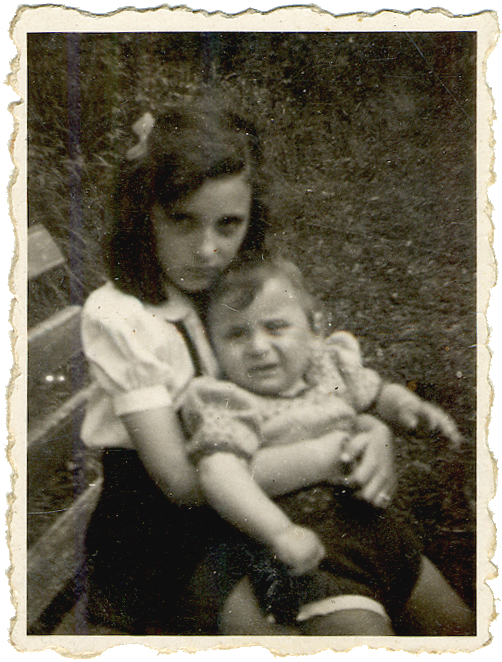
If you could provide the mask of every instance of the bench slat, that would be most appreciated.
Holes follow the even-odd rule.
[[[65,264],[65,259],[59,248],[43,225],[38,224],[29,228],[28,235],[28,279],[31,280],[57,267]]]
[[[48,530],[30,549],[28,553],[28,585],[27,618],[28,628],[33,625],[71,578],[75,576],[81,565],[83,554],[83,542],[86,529],[100,494],[102,480],[100,477],[95,483],[87,488],[74,503]]]
[[[96,384],[91,384],[78,392],[65,402],[55,411],[41,420],[34,419],[30,424],[28,434],[28,447],[37,445],[47,443],[62,426],[66,425],[79,409],[84,406],[97,387]]]
[[[80,331],[81,306],[71,306],[52,316],[29,331],[28,336],[28,375],[32,386],[47,375],[56,371],[62,366],[65,366],[71,359],[81,352]]]

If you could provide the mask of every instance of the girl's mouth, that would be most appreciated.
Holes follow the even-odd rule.
[[[192,267],[187,270],[187,276],[197,279],[208,280],[213,280],[219,275],[220,271],[217,267]]]

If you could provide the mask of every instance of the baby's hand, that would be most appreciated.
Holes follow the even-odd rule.
[[[272,550],[274,554],[278,559],[291,568],[293,575],[301,575],[315,569],[318,565],[325,555],[325,550],[323,545],[316,534],[310,529],[295,525],[291,525],[276,536],[272,546]]]
[[[403,386],[396,384],[386,384],[382,390],[378,404],[378,410],[382,417],[389,422],[399,425],[409,431],[422,435],[437,432],[447,438],[456,447],[461,443],[461,436],[454,421],[448,414],[438,407],[423,400]]]

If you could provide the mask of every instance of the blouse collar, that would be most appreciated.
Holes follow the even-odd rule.
[[[167,300],[159,305],[155,305],[156,311],[160,312],[163,318],[170,322],[175,323],[185,320],[193,315],[197,315],[194,304],[190,300],[188,296],[183,293],[174,286],[170,285],[166,285],[167,296]]]
[[[215,376],[219,375],[219,370],[208,340],[207,333],[202,323],[195,307],[189,297],[175,287],[167,284],[166,288],[168,300],[159,305],[155,306],[155,312],[168,322],[173,323],[177,323],[182,322],[188,334],[196,347],[203,374]]]

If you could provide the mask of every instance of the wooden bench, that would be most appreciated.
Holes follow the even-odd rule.
[[[49,634],[55,629],[63,616],[78,599],[84,585],[84,536],[90,516],[99,496],[102,479],[98,454],[87,451],[80,440],[79,432],[85,404],[91,391],[80,341],[80,306],[72,304],[71,275],[62,253],[46,229],[38,223],[28,230],[28,441],[27,468],[28,481],[27,510],[28,551],[27,574],[27,634]]]

